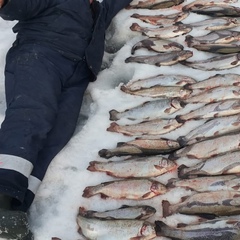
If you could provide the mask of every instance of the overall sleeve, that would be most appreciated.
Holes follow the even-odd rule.
[[[36,16],[49,7],[53,6],[60,0],[5,0],[4,6],[0,9],[0,15],[3,19],[8,20],[26,20],[32,18]]]
[[[106,25],[108,26],[115,15],[121,10],[129,5],[133,0],[104,0],[102,3],[103,7],[106,9],[107,9],[106,21]]]

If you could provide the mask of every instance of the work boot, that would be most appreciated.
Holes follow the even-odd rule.
[[[0,195],[0,239],[19,240],[34,240],[33,235],[30,230],[26,213],[21,211],[15,211],[10,209],[12,199],[9,197],[4,195]]]

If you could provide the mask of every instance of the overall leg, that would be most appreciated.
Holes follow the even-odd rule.
[[[47,135],[53,126],[57,115],[58,107],[58,103],[61,94],[63,79],[67,79],[72,73],[75,66],[68,67],[69,63],[65,62],[65,58],[60,58],[61,55],[49,50],[49,51],[35,45],[26,44],[15,48],[11,50],[7,57],[6,78],[6,93],[7,107],[5,119],[2,124],[0,131],[0,193],[8,195],[22,203],[28,187],[28,179],[36,163],[39,152],[42,148]],[[59,62],[63,61],[59,68],[51,62]],[[62,73],[61,68],[65,70],[70,70],[66,73]],[[50,61],[52,57],[55,61]],[[64,64],[67,67],[63,68]]]
[[[53,129],[49,133],[44,143],[44,147],[39,153],[37,163],[34,168],[29,178],[29,185],[23,202],[19,205],[16,204],[14,207],[20,210],[25,211],[29,208],[33,201],[37,190],[40,184],[44,177],[48,167],[52,160],[64,147],[68,142],[72,136],[75,130],[81,106],[84,93],[89,83],[89,79],[91,78],[91,73],[88,68],[85,62],[80,62],[77,67],[73,75],[64,85],[63,91],[60,98],[57,117]]]

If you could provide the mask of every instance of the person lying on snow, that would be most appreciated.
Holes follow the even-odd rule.
[[[89,83],[95,80],[101,66],[104,50],[104,40],[105,32],[114,16],[122,9],[128,5],[132,0],[104,0],[100,2],[92,0],[0,0],[0,16],[5,20],[18,20],[17,24],[13,27],[13,31],[16,35],[16,39],[6,56],[5,77],[6,113],[0,129],[0,238],[28,240],[34,238],[29,228],[27,216],[27,212],[34,198],[36,192],[43,178],[52,159],[63,149],[74,133],[84,93]]]

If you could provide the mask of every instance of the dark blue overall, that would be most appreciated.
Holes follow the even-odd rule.
[[[10,0],[0,10],[0,15],[3,19],[19,21],[13,30],[17,34],[17,38],[12,47],[7,54],[6,60],[5,77],[6,99],[7,106],[5,118],[0,129],[0,193],[10,195],[13,199],[13,209],[27,211],[43,178],[52,159],[60,152],[70,139],[74,132],[82,102],[83,95],[90,81],[94,81],[100,69],[104,50],[104,41],[105,31],[116,14],[131,2],[131,0],[105,0],[101,3],[95,1],[90,8],[89,0]]]

